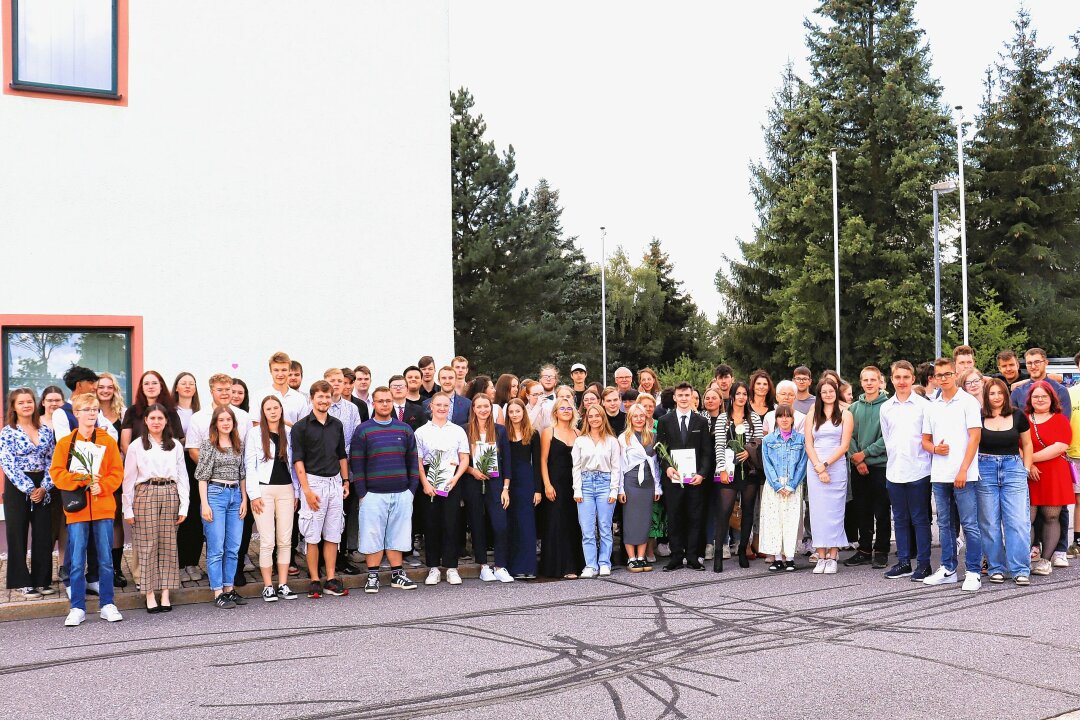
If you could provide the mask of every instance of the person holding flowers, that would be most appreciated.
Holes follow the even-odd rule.
[[[474,396],[467,425],[467,434],[472,452],[469,468],[465,471],[471,476],[462,489],[472,537],[474,560],[481,565],[480,580],[485,581],[513,582],[513,578],[506,569],[509,559],[509,542],[506,511],[510,501],[510,454],[508,438],[505,427],[494,422],[492,400],[487,394]],[[487,538],[485,517],[491,522],[495,561],[493,567],[487,563]]]
[[[449,421],[450,395],[440,391],[430,398],[431,419],[415,432],[421,488],[427,499],[419,501],[428,504],[425,515],[424,538],[426,565],[430,568],[424,584],[436,585],[441,581],[444,568],[448,584],[461,585],[461,579],[457,569],[460,551],[458,525],[461,491],[458,482],[468,467],[469,443],[464,429]]]

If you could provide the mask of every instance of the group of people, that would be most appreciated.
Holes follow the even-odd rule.
[[[1080,435],[1075,442],[1071,418],[1080,394],[1047,375],[1046,353],[1034,347],[1024,355],[1028,378],[1021,378],[1015,353],[998,354],[999,376],[982,376],[970,347],[961,346],[949,357],[916,367],[902,359],[890,365],[888,379],[876,365],[862,368],[858,399],[831,369],[815,381],[805,366],[778,383],[762,369],[742,381],[723,363],[705,389],[683,382],[663,390],[653,370],[616,369],[613,387],[588,382],[584,364],[571,367],[571,385],[560,385],[558,369],[546,364],[536,378],[471,376],[463,356],[438,369],[428,356],[373,389],[370,368],[331,368],[303,391],[303,366],[281,351],[268,358],[269,386],[252,394],[241,379],[218,373],[208,379],[211,403],[203,408],[194,376],[182,371],[170,387],[156,370],[144,372],[126,409],[115,377],[75,365],[63,376],[69,397],[58,387],[11,390],[0,445],[9,556],[7,584],[31,598],[52,595],[52,548],[60,547],[60,577],[70,598],[69,627],[84,622],[87,591],[98,594],[104,620],[121,620],[112,589],[128,584],[120,566],[125,522],[133,529],[133,570],[150,614],[171,611],[170,595],[183,579],[201,579],[200,560],[205,544],[207,578],[217,609],[243,606],[244,564],[254,527],[259,533],[258,564],[266,603],[297,598],[288,581],[305,565],[311,579],[308,598],[349,594],[339,574],[367,573],[364,592],[378,593],[384,560],[394,589],[415,589],[404,567],[427,565],[426,585],[463,583],[457,567],[469,537],[482,582],[610,576],[619,535],[629,572],[649,572],[663,555],[662,570],[720,571],[733,552],[742,568],[762,557],[773,572],[794,572],[798,555],[808,555],[815,574],[836,574],[843,548],[854,549],[843,566],[872,565],[890,579],[906,577],[932,585],[958,582],[958,554],[964,552],[963,590],[979,590],[983,579],[1023,585],[1080,555],[1080,534],[1068,545],[1069,515],[1079,497]],[[941,547],[940,566],[931,567],[931,506],[935,509]],[[896,562],[888,566],[895,526]]]

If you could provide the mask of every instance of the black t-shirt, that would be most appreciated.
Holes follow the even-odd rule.
[[[621,410],[615,415],[608,415],[607,418],[612,429],[616,436],[620,435],[625,431],[626,425],[626,413]]]
[[[278,433],[269,433],[270,438],[274,444],[275,448],[275,455],[269,484],[274,485],[292,485],[292,477],[287,462],[278,456],[276,450],[281,445]]]
[[[987,429],[984,422],[979,445],[979,452],[984,454],[997,455],[1019,455],[1020,434],[1029,430],[1030,425],[1027,418],[1023,412],[1015,410],[1011,415],[1012,421],[1012,426],[1009,430],[998,431]]]

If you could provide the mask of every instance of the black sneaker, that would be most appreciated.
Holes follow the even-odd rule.
[[[843,562],[844,567],[851,567],[860,566],[872,562],[872,557],[868,554],[860,552],[856,552],[845,560]]]
[[[885,572],[884,577],[888,579],[899,579],[899,578],[911,576],[913,573],[910,563],[905,562],[903,563],[898,563]]]
[[[321,582],[317,581],[312,581],[309,587],[307,597],[311,599],[318,599],[322,597],[322,593],[323,591]]]
[[[874,552],[872,562],[872,567],[876,569],[885,569],[888,565],[888,552]]]
[[[797,569],[795,563],[793,560],[785,561],[785,566],[784,568],[785,572],[793,572]]]
[[[118,569],[114,569],[114,573],[113,582],[114,588],[125,588],[128,586],[129,582],[125,575]]]
[[[767,569],[771,572],[776,572],[783,571],[784,567],[784,561],[777,560],[770,564]]]
[[[407,590],[415,589],[417,586],[415,582],[408,578],[408,576],[403,572],[393,573],[391,583],[391,587],[398,589]]]
[[[293,600],[297,599],[298,595],[292,591],[288,584],[281,584],[277,590],[277,598],[284,600]]]
[[[246,605],[247,601],[244,597],[240,596],[235,590],[229,592],[231,600],[238,606]]]
[[[262,599],[266,602],[275,602],[279,599],[272,586],[265,586],[262,591]]]
[[[344,587],[343,582],[338,578],[333,578],[326,581],[324,589],[327,594],[335,596],[347,596],[349,593],[348,589]]]
[[[215,607],[222,609],[234,609],[236,606],[231,597],[231,593],[222,592],[214,601]]]
[[[358,567],[349,561],[339,557],[337,565],[337,572],[340,574],[354,576],[366,571]]]
[[[932,567],[928,564],[921,564],[911,573],[910,580],[913,582],[921,582],[933,573]]]
[[[367,578],[364,588],[364,592],[371,594],[378,593],[380,589],[380,584],[377,576],[369,575]]]

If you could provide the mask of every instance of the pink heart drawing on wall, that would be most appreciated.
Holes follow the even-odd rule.
[[[234,369],[234,370],[238,368],[238,363],[235,363],[235,362],[231,364],[232,369]]]

